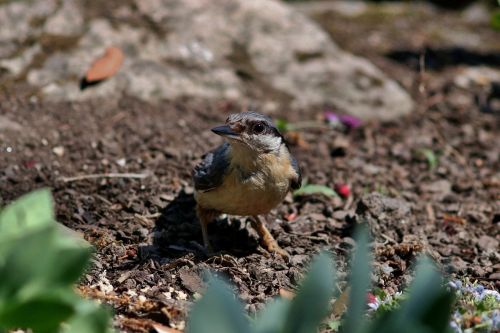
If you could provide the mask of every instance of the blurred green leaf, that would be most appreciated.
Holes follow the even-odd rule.
[[[438,164],[438,160],[435,153],[431,150],[426,148],[421,148],[423,149],[419,149],[418,152],[423,157],[425,158],[431,170],[436,168]]]
[[[109,325],[111,317],[111,312],[106,308],[99,306],[94,302],[86,301],[82,301],[77,304],[77,315],[72,318],[65,327],[63,331],[65,333],[84,333],[107,332],[109,331]]]
[[[295,191],[293,193],[294,196],[301,196],[315,194],[322,194],[327,196],[334,197],[338,196],[338,194],[332,189],[328,187],[323,185],[310,184],[306,184],[302,186],[302,187]]]
[[[453,295],[442,287],[442,280],[440,276],[436,271],[429,259],[425,258],[419,260],[419,263],[416,268],[416,275],[410,287],[410,291],[406,300],[402,302],[399,309],[391,312],[386,312],[376,319],[371,326],[369,332],[378,332],[383,331],[387,333],[397,333],[411,329],[412,332],[424,332],[435,333],[450,332],[449,322],[450,318],[453,299]]]
[[[286,120],[282,119],[276,119],[275,124],[277,129],[281,132],[285,132],[289,130],[289,124]]]
[[[233,295],[226,283],[216,278],[212,278],[205,294],[198,302],[194,304],[191,310],[187,328],[187,332],[192,333],[251,333],[248,321],[244,315],[243,306]]]
[[[49,189],[41,189],[23,196],[0,211],[0,241],[4,239],[11,238],[25,233],[30,230],[43,227],[52,224],[54,219],[53,208],[53,204]]]
[[[0,246],[0,300],[18,295],[24,297],[29,297],[34,293],[42,292],[48,287],[45,283],[46,279],[46,275],[56,268],[50,266],[51,261],[53,261],[55,251],[52,245],[56,234],[54,228],[49,225],[39,230],[30,232],[23,236],[17,237],[13,239],[4,239]]]
[[[50,294],[42,294],[31,299],[21,302],[12,303],[8,304],[0,314],[0,322],[3,327],[13,328],[24,327],[32,328],[35,333],[42,332],[52,333],[57,331],[61,322],[67,320],[74,312],[73,304],[64,302],[61,298]]]
[[[290,305],[288,313],[284,325],[283,332],[292,333],[306,333],[315,332],[317,328],[328,312],[329,308],[329,303],[333,295],[335,280],[335,273],[332,258],[325,253],[320,253],[312,262],[307,275],[301,284],[297,293]]]
[[[0,333],[7,329],[20,328],[31,329],[35,333],[51,333],[59,331],[63,322],[66,332],[82,332],[103,333],[108,331],[109,312],[98,307],[95,303],[84,300],[74,292],[73,285],[85,270],[92,251],[91,246],[83,240],[63,232],[54,220],[51,195],[48,190],[40,190],[24,196],[7,207],[0,211]]]
[[[267,304],[264,309],[260,311],[253,323],[254,331],[256,333],[268,333],[283,332],[283,328],[285,324],[286,320],[286,316],[289,310],[290,306],[290,301],[286,299],[282,298],[276,298]]]
[[[357,245],[351,263],[351,271],[349,281],[350,292],[345,322],[342,328],[342,332],[362,332],[366,324],[365,313],[367,301],[367,294],[370,284],[371,262],[372,260],[369,249],[369,240],[368,231],[366,225],[359,225],[355,237]]]
[[[491,18],[491,24],[492,28],[496,30],[500,30],[500,10],[497,9],[492,15]]]
[[[338,331],[341,325],[341,321],[339,320],[332,320],[334,321],[329,321],[328,323],[328,327],[336,332]]]

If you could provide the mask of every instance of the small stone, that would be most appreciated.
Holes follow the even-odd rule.
[[[65,151],[64,147],[60,146],[57,146],[52,149],[53,153],[59,157],[62,157],[64,155]]]
[[[484,235],[478,239],[477,243],[480,248],[485,251],[498,251],[499,243],[496,239],[490,236]]]

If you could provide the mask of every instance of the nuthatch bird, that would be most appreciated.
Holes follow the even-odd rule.
[[[255,112],[244,112],[237,114],[232,114],[226,120],[226,124],[212,129],[214,133],[223,137],[226,141],[216,149],[208,153],[200,164],[195,167],[193,174],[197,207],[197,215],[201,225],[204,244],[206,248],[210,248],[207,230],[207,225],[222,213],[226,214],[252,217],[251,224],[261,238],[263,244],[268,251],[277,253],[284,256],[289,256],[278,244],[266,227],[263,220],[259,215],[266,214],[283,200],[288,192],[301,186],[301,174],[297,162],[291,154],[283,137],[269,117]]]

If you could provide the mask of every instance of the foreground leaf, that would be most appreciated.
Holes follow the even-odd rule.
[[[300,286],[296,296],[291,303],[285,320],[283,332],[292,333],[306,333],[315,332],[318,326],[328,313],[329,307],[329,303],[333,296],[335,280],[335,273],[333,265],[333,261],[326,253],[322,253],[313,260],[307,275]]]
[[[270,333],[283,332],[284,326],[286,322],[286,317],[290,307],[290,300],[282,298],[276,298],[268,303],[263,310],[260,311],[256,318],[254,322],[254,333]]]
[[[368,237],[368,232],[366,226],[362,225],[358,229],[356,237],[357,245],[354,255],[351,261],[351,272],[349,280],[350,294],[349,293],[348,309],[344,326],[343,327],[342,332],[361,332],[367,323],[364,317],[366,308],[366,297],[368,289],[370,285],[370,275],[371,269],[370,264],[372,259],[368,247],[369,242]]]
[[[192,333],[251,333],[248,321],[244,315],[244,310],[242,304],[234,297],[227,284],[216,278],[212,279],[205,294],[198,302],[193,305],[187,327],[187,332]]]
[[[30,230],[43,227],[51,224],[54,219],[52,198],[48,189],[41,189],[23,196],[6,207],[2,209],[0,207],[0,242],[5,239],[15,237],[24,234]]]

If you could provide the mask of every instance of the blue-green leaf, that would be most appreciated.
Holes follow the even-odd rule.
[[[286,321],[286,316],[289,310],[290,305],[290,301],[286,299],[282,298],[276,298],[267,304],[264,309],[260,311],[253,323],[254,331],[256,333],[271,333],[282,332]]]
[[[354,255],[351,261],[351,272],[349,280],[350,291],[345,323],[342,329],[343,332],[362,332],[366,324],[365,316],[367,291],[370,285],[370,281],[371,263],[372,259],[369,250],[369,239],[368,232],[365,226],[361,225],[358,229],[355,237],[357,245]]]
[[[244,310],[242,304],[238,301],[230,290],[226,283],[216,278],[212,278],[205,294],[191,309],[187,329],[187,333],[251,333],[249,322],[244,315]]]
[[[316,332],[319,325],[328,313],[330,300],[333,298],[335,279],[335,272],[332,258],[325,253],[321,253],[313,260],[307,275],[299,287],[297,294],[291,302],[284,326],[282,332],[291,333],[307,333]]]

